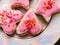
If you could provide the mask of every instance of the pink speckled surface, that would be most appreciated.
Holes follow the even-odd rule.
[[[5,5],[1,7],[0,8],[0,25],[3,29],[5,33],[10,34],[12,34],[14,32],[14,28],[17,22],[21,20],[22,16],[22,12],[21,12],[17,10],[16,11],[11,9],[10,6],[6,5]],[[3,16],[2,17],[2,15],[3,15]],[[2,20],[2,18],[3,18],[3,19]]]
[[[42,31],[42,25],[41,24],[36,17],[33,11],[31,9],[27,11],[22,20],[18,26],[17,29],[17,33],[20,34],[25,32],[28,31],[33,34],[33,35],[38,34]],[[32,24],[34,25],[32,26],[31,24],[27,26],[27,29],[26,26],[25,22],[27,21],[32,21],[33,20]],[[32,22],[30,22],[30,23],[31,23]],[[33,23],[33,22],[34,22],[35,23]],[[24,27],[24,28],[23,29],[23,27]]]
[[[54,13],[58,12],[60,10],[58,5],[56,1],[56,0],[54,0],[54,3],[52,4],[52,8],[49,9],[49,8],[44,7],[46,6],[45,3],[47,3],[47,6],[49,2],[48,2],[49,0],[39,0],[39,1],[36,7],[35,12],[36,14],[42,15],[48,23]],[[47,2],[48,2],[48,3]],[[48,13],[49,12],[49,13]]]

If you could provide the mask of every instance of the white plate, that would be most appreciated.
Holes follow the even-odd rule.
[[[45,31],[38,36],[33,38],[27,39],[20,39],[12,37],[9,37],[6,35],[1,31],[0,32],[0,45],[52,45],[59,39],[60,35],[59,36],[60,32],[60,13],[56,14],[55,14],[52,19],[49,25],[45,30]],[[0,6],[6,4],[10,4],[10,0],[1,0],[0,4],[1,2]],[[36,5],[35,4],[39,1],[37,0],[33,0],[30,7],[31,7],[33,10]],[[57,0],[57,1],[60,6],[60,0]]]

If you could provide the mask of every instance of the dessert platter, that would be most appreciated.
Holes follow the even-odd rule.
[[[59,36],[60,32],[60,2],[59,4],[60,0],[0,0],[0,45],[54,45],[55,42],[59,39],[60,35]]]

